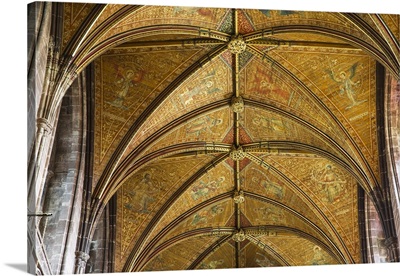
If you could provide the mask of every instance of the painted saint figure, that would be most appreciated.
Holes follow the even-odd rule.
[[[209,209],[203,210],[194,214],[191,224],[192,225],[202,224],[207,223],[207,222],[209,218],[212,220],[212,218],[221,213],[224,211],[224,208],[219,205],[214,205],[216,206],[213,206]]]
[[[158,193],[159,189],[155,184],[151,177],[150,173],[146,172],[143,176],[142,180],[134,187],[133,191],[129,191],[131,198],[130,203],[126,207],[134,210],[140,213],[150,213],[149,204],[155,201],[155,197],[154,196]]]
[[[277,209],[269,207],[262,207],[258,208],[255,208],[254,211],[255,211],[260,214],[261,214],[262,219],[256,219],[256,220],[261,222],[262,223],[266,223],[264,222],[271,223],[281,223],[286,221],[284,215],[280,209]]]
[[[116,98],[109,104],[119,107],[124,107],[123,102],[132,88],[143,80],[144,74],[143,70],[135,70],[131,68],[127,69],[121,66],[117,65],[115,67],[116,75],[114,83]]]
[[[351,67],[348,71],[349,72],[341,71],[337,77],[332,69],[326,70],[326,72],[330,75],[331,79],[340,84],[339,88],[339,92],[341,95],[346,94],[346,95],[351,102],[351,104],[350,105],[346,107],[346,110],[367,101],[368,100],[365,100],[359,101],[355,99],[355,95],[356,93],[354,89],[354,87],[359,85],[361,81],[354,82],[352,79],[354,78],[358,64],[359,63],[354,63]]]
[[[325,200],[331,203],[338,199],[342,193],[345,188],[346,180],[343,180],[344,176],[341,175],[339,170],[336,169],[329,164],[327,164],[323,169],[317,172],[313,171],[312,175],[312,179],[317,182],[319,186],[321,186],[327,197]]]
[[[224,260],[220,259],[222,260],[215,260],[211,261],[207,264],[208,263],[200,263],[202,264],[198,267],[201,269],[216,269],[216,268],[224,263]]]
[[[174,16],[178,16],[182,14],[188,16],[192,16],[190,17],[197,15],[210,18],[210,19],[214,20],[214,15],[211,8],[205,8],[185,7],[174,7],[173,10],[173,14]]]
[[[206,131],[212,132],[212,128],[216,126],[221,124],[223,121],[222,119],[218,119],[212,118],[208,115],[193,121],[191,122],[190,122],[186,128],[186,133],[189,134],[193,134],[197,136]]]
[[[202,78],[201,79],[201,83],[199,84],[195,84],[194,87],[186,87],[186,89],[183,93],[179,95],[180,100],[183,105],[186,106],[194,101],[196,97],[203,95],[209,95],[220,91],[221,89],[217,87],[215,87],[215,82],[214,78],[218,75],[216,71],[212,69],[212,71]]]
[[[199,199],[199,198],[207,196],[209,193],[214,191],[220,187],[222,183],[225,179],[225,177],[221,177],[216,180],[214,180],[207,182],[201,180],[199,184],[193,187],[191,191],[191,197],[195,200]]]
[[[261,127],[265,128],[274,133],[277,132],[284,132],[285,130],[285,126],[283,122],[279,119],[275,119],[264,117],[260,115],[259,116],[255,116],[252,120],[252,123],[257,126],[261,126]]]
[[[290,98],[290,93],[288,92],[288,88],[286,84],[282,83],[278,78],[274,76],[272,71],[268,71],[262,67],[258,66],[249,69],[248,74],[248,89],[247,87],[248,92],[259,96],[268,97],[272,100],[287,103]]]
[[[263,187],[268,194],[271,194],[275,196],[279,199],[282,199],[284,195],[285,192],[283,187],[280,185],[271,181],[269,177],[263,172],[257,169],[253,168],[252,169],[257,171],[262,174],[264,178],[262,179],[259,178],[255,176],[252,178],[252,182],[257,183]]]
[[[314,253],[312,261],[311,259],[311,264],[314,265],[321,265],[325,264],[325,259],[323,255],[322,250],[319,246],[317,246],[317,245],[313,247],[313,251]]]

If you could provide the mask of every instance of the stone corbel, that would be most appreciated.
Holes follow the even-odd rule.
[[[37,127],[39,131],[39,133],[41,133],[45,136],[50,135],[52,133],[53,129],[53,127],[47,119],[43,118],[39,118],[35,121],[37,122]]]

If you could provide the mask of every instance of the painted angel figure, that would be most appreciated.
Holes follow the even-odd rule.
[[[342,71],[341,71],[337,77],[332,69],[328,70],[327,71],[327,72],[331,78],[331,79],[340,84],[339,89],[340,87],[339,93],[342,94],[346,94],[346,95],[349,99],[351,101],[351,105],[347,106],[346,110],[356,105],[358,105],[366,101],[366,100],[359,101],[354,98],[356,97],[354,97],[356,93],[354,90],[354,86],[360,85],[360,81],[355,82],[352,80],[355,75],[357,66],[358,66],[358,63],[354,63],[349,69],[348,72]]]
[[[123,68],[123,67],[119,65],[114,66],[116,74],[114,83],[116,98],[111,104],[119,107],[123,107],[123,102],[130,91],[134,86],[142,81],[144,76],[144,71],[140,69],[127,68]]]

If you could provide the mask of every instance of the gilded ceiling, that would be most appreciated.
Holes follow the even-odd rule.
[[[361,186],[367,193],[380,185],[376,114],[376,79],[377,61],[394,70],[385,48],[353,22],[352,17],[341,13],[150,6],[106,5],[88,35],[92,38],[87,47],[87,55],[92,56],[95,82],[94,195],[106,203],[116,194],[117,216],[115,248],[115,271],[140,271],[360,263],[360,236],[358,222],[358,190]],[[95,4],[65,4],[64,43],[69,40]],[[392,33],[399,35],[398,16],[384,14],[383,21]],[[359,16],[375,28],[376,17]],[[81,67],[88,62],[82,59]],[[103,32],[96,31],[104,25]]]

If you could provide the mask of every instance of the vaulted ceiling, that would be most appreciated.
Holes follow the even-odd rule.
[[[390,72],[398,72],[398,42],[399,32],[399,15],[374,15],[319,12],[153,6],[98,5],[92,4],[64,4],[64,48],[82,24],[94,22],[85,38],[78,68],[83,68],[92,62],[95,100],[93,190],[94,197],[106,204],[115,195],[117,204],[115,247],[115,271],[135,271],[357,263],[361,263],[361,253],[358,204],[360,187],[368,194],[380,186],[380,177],[376,114],[378,61]]]

